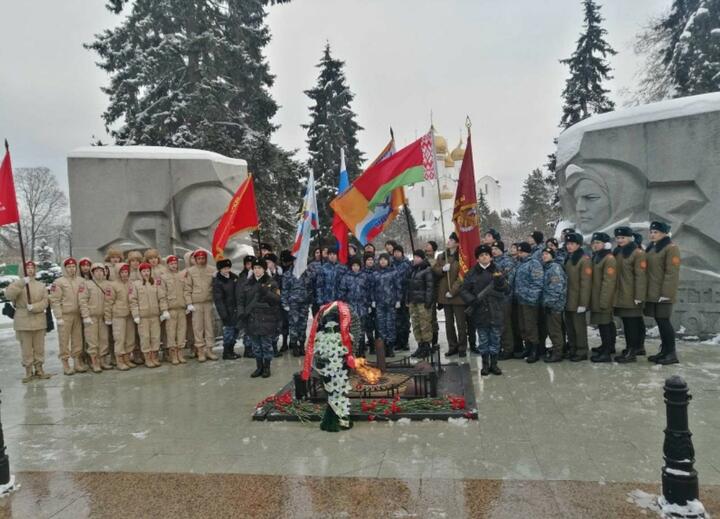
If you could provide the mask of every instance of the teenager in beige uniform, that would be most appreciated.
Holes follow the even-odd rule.
[[[113,282],[118,279],[118,270],[120,266],[123,262],[123,256],[122,252],[118,249],[109,249],[105,257],[105,264],[107,268],[108,273],[107,278],[108,281]]]
[[[160,366],[158,355],[160,344],[160,322],[166,320],[170,317],[167,308],[167,302],[164,285],[160,279],[155,280],[151,274],[151,264],[143,263],[138,267],[143,280],[133,282],[130,289],[130,306],[134,321],[138,326],[141,348],[145,358],[145,365],[149,368],[154,368]]]
[[[22,382],[27,383],[34,378],[47,379],[51,377],[42,370],[45,358],[45,336],[47,324],[45,313],[48,303],[48,295],[44,284],[35,280],[35,263],[28,260],[25,264],[25,277],[14,282],[5,289],[5,297],[15,305],[15,313],[13,323],[17,338],[21,347],[22,363],[26,372]],[[29,289],[30,303],[28,301],[26,285]]]
[[[184,296],[184,274],[178,271],[178,258],[173,255],[166,257],[167,269],[163,276],[167,296],[168,310],[170,317],[165,323],[167,346],[169,350],[172,364],[176,365],[186,363],[182,352],[185,345],[187,329],[186,310],[186,306]]]
[[[130,311],[129,300],[129,265],[123,263],[117,268],[118,278],[115,282],[110,282],[108,291],[106,292],[105,315],[105,322],[112,325],[112,335],[115,346],[115,356],[117,369],[123,371],[136,367],[136,365],[130,361],[129,357],[135,346],[135,325]]]
[[[151,264],[151,271],[153,279],[162,279],[162,277],[167,271],[166,266],[162,264],[159,252],[157,249],[148,249],[144,255],[144,262]]]
[[[84,327],[84,335],[87,345],[90,358],[92,372],[101,373],[103,369],[108,370],[114,368],[106,361],[109,352],[108,328],[105,318],[105,305],[106,295],[110,292],[109,282],[105,280],[105,266],[99,262],[91,265],[91,279],[83,281],[79,288],[79,304]]]
[[[71,375],[76,372],[86,372],[87,368],[82,359],[82,350],[83,342],[78,295],[81,279],[77,275],[77,261],[73,258],[67,258],[63,264],[63,276],[55,280],[52,285],[49,298],[58,329],[59,343],[59,357],[63,365],[63,371],[65,375]],[[69,361],[71,356],[73,360],[73,367],[71,367]]]
[[[215,338],[212,291],[213,271],[207,266],[207,252],[199,248],[193,254],[195,265],[189,268],[186,275],[184,293],[187,312],[192,312],[192,326],[198,353],[198,361],[203,363],[206,359],[215,360],[219,359],[212,351]]]
[[[143,255],[138,251],[134,250],[127,253],[127,262],[129,266],[129,282],[142,281],[139,269],[139,266],[142,261]],[[129,358],[133,365],[142,365],[146,362],[141,352],[139,335],[136,324],[133,324],[134,327],[135,341],[134,349]]]

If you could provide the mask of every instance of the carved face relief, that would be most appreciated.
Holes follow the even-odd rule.
[[[575,203],[576,222],[583,234],[589,233],[602,227],[609,220],[611,211],[611,205],[607,192],[597,183],[587,178],[583,178],[577,183],[572,193]]]

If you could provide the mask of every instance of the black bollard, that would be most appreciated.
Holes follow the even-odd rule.
[[[659,500],[662,507],[669,505],[685,507],[689,501],[698,501],[699,493],[698,475],[694,467],[695,455],[688,424],[688,405],[691,398],[686,382],[680,377],[676,375],[665,380],[664,393],[667,421],[663,448],[665,465],[662,469],[662,483],[663,497]],[[705,516],[701,505],[686,513],[674,513],[673,517],[701,518]]]
[[[4,441],[4,436],[2,428],[1,416],[0,418],[0,485],[7,485],[10,481],[10,477],[9,458],[6,453],[6,449]]]

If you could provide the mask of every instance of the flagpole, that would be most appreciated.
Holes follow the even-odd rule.
[[[437,160],[437,156],[435,146],[434,132],[435,132],[434,126],[431,123],[432,152],[435,165],[438,199],[440,210],[440,214],[442,237],[445,253],[444,251],[446,264],[449,260],[447,250],[446,235],[442,204],[440,182],[440,178]],[[449,271],[447,271],[448,289],[451,284]]]
[[[27,277],[26,264],[22,234],[21,227],[20,217],[18,213],[18,219],[17,223],[18,235],[23,272],[23,278]],[[29,284],[25,283],[26,292],[27,300],[27,304],[31,304],[31,300]],[[5,144],[6,154],[9,154],[9,145],[7,139],[5,139],[4,144]],[[17,205],[17,199],[16,202]]]

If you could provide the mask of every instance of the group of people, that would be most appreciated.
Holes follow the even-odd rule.
[[[256,368],[251,377],[269,377],[272,359],[290,350],[294,356],[303,356],[309,317],[326,304],[338,300],[348,303],[363,332],[356,355],[372,354],[377,340],[382,341],[387,357],[408,349],[411,328],[418,346],[412,357],[427,358],[439,349],[437,309],[444,312],[449,357],[466,357],[469,350],[482,356],[482,375],[502,373],[497,360],[526,358],[528,363],[588,360],[587,322],[598,326],[601,344],[589,359],[595,362],[612,362],[617,334],[615,318],[621,319],[627,347],[613,359],[619,363],[633,362],[644,353],[645,325],[643,316],[655,318],[662,342],[659,354],[647,358],[659,364],[677,363],[674,332],[670,319],[678,287],[680,260],[679,248],[671,241],[669,225],[654,221],[649,228],[650,245],[644,250],[641,238],[628,227],[614,229],[614,239],[602,232],[594,233],[590,243],[591,254],[585,251],[582,235],[569,228],[562,231],[562,243],[535,230],[526,241],[511,244],[507,250],[498,232],[489,228],[474,252],[476,265],[464,274],[456,234],[452,233],[443,252],[430,240],[408,258],[402,246],[389,239],[379,254],[372,243],[362,249],[350,244],[348,264],[342,264],[334,247],[317,248],[299,277],[295,272],[295,257],[286,249],[277,256],[268,243],[260,244],[260,255],[244,257],[242,269],[236,274],[229,259],[219,259],[214,270],[208,263],[208,252],[202,249],[185,254],[183,270],[174,254],[162,259],[157,250],[123,252],[110,249],[103,263],[69,258],[63,262],[63,275],[54,282],[49,291],[34,277],[36,265],[31,261],[25,264],[26,275],[8,287],[5,294],[15,307],[15,330],[21,344],[25,381],[49,377],[43,370],[46,307],[51,306],[59,334],[59,354],[65,375],[118,368],[122,372],[142,364],[150,368],[159,367],[161,346],[172,365],[186,364],[182,349],[189,345],[198,362],[215,359],[215,314],[222,323],[223,359],[236,360],[235,345],[242,338],[246,357],[255,357]]]

